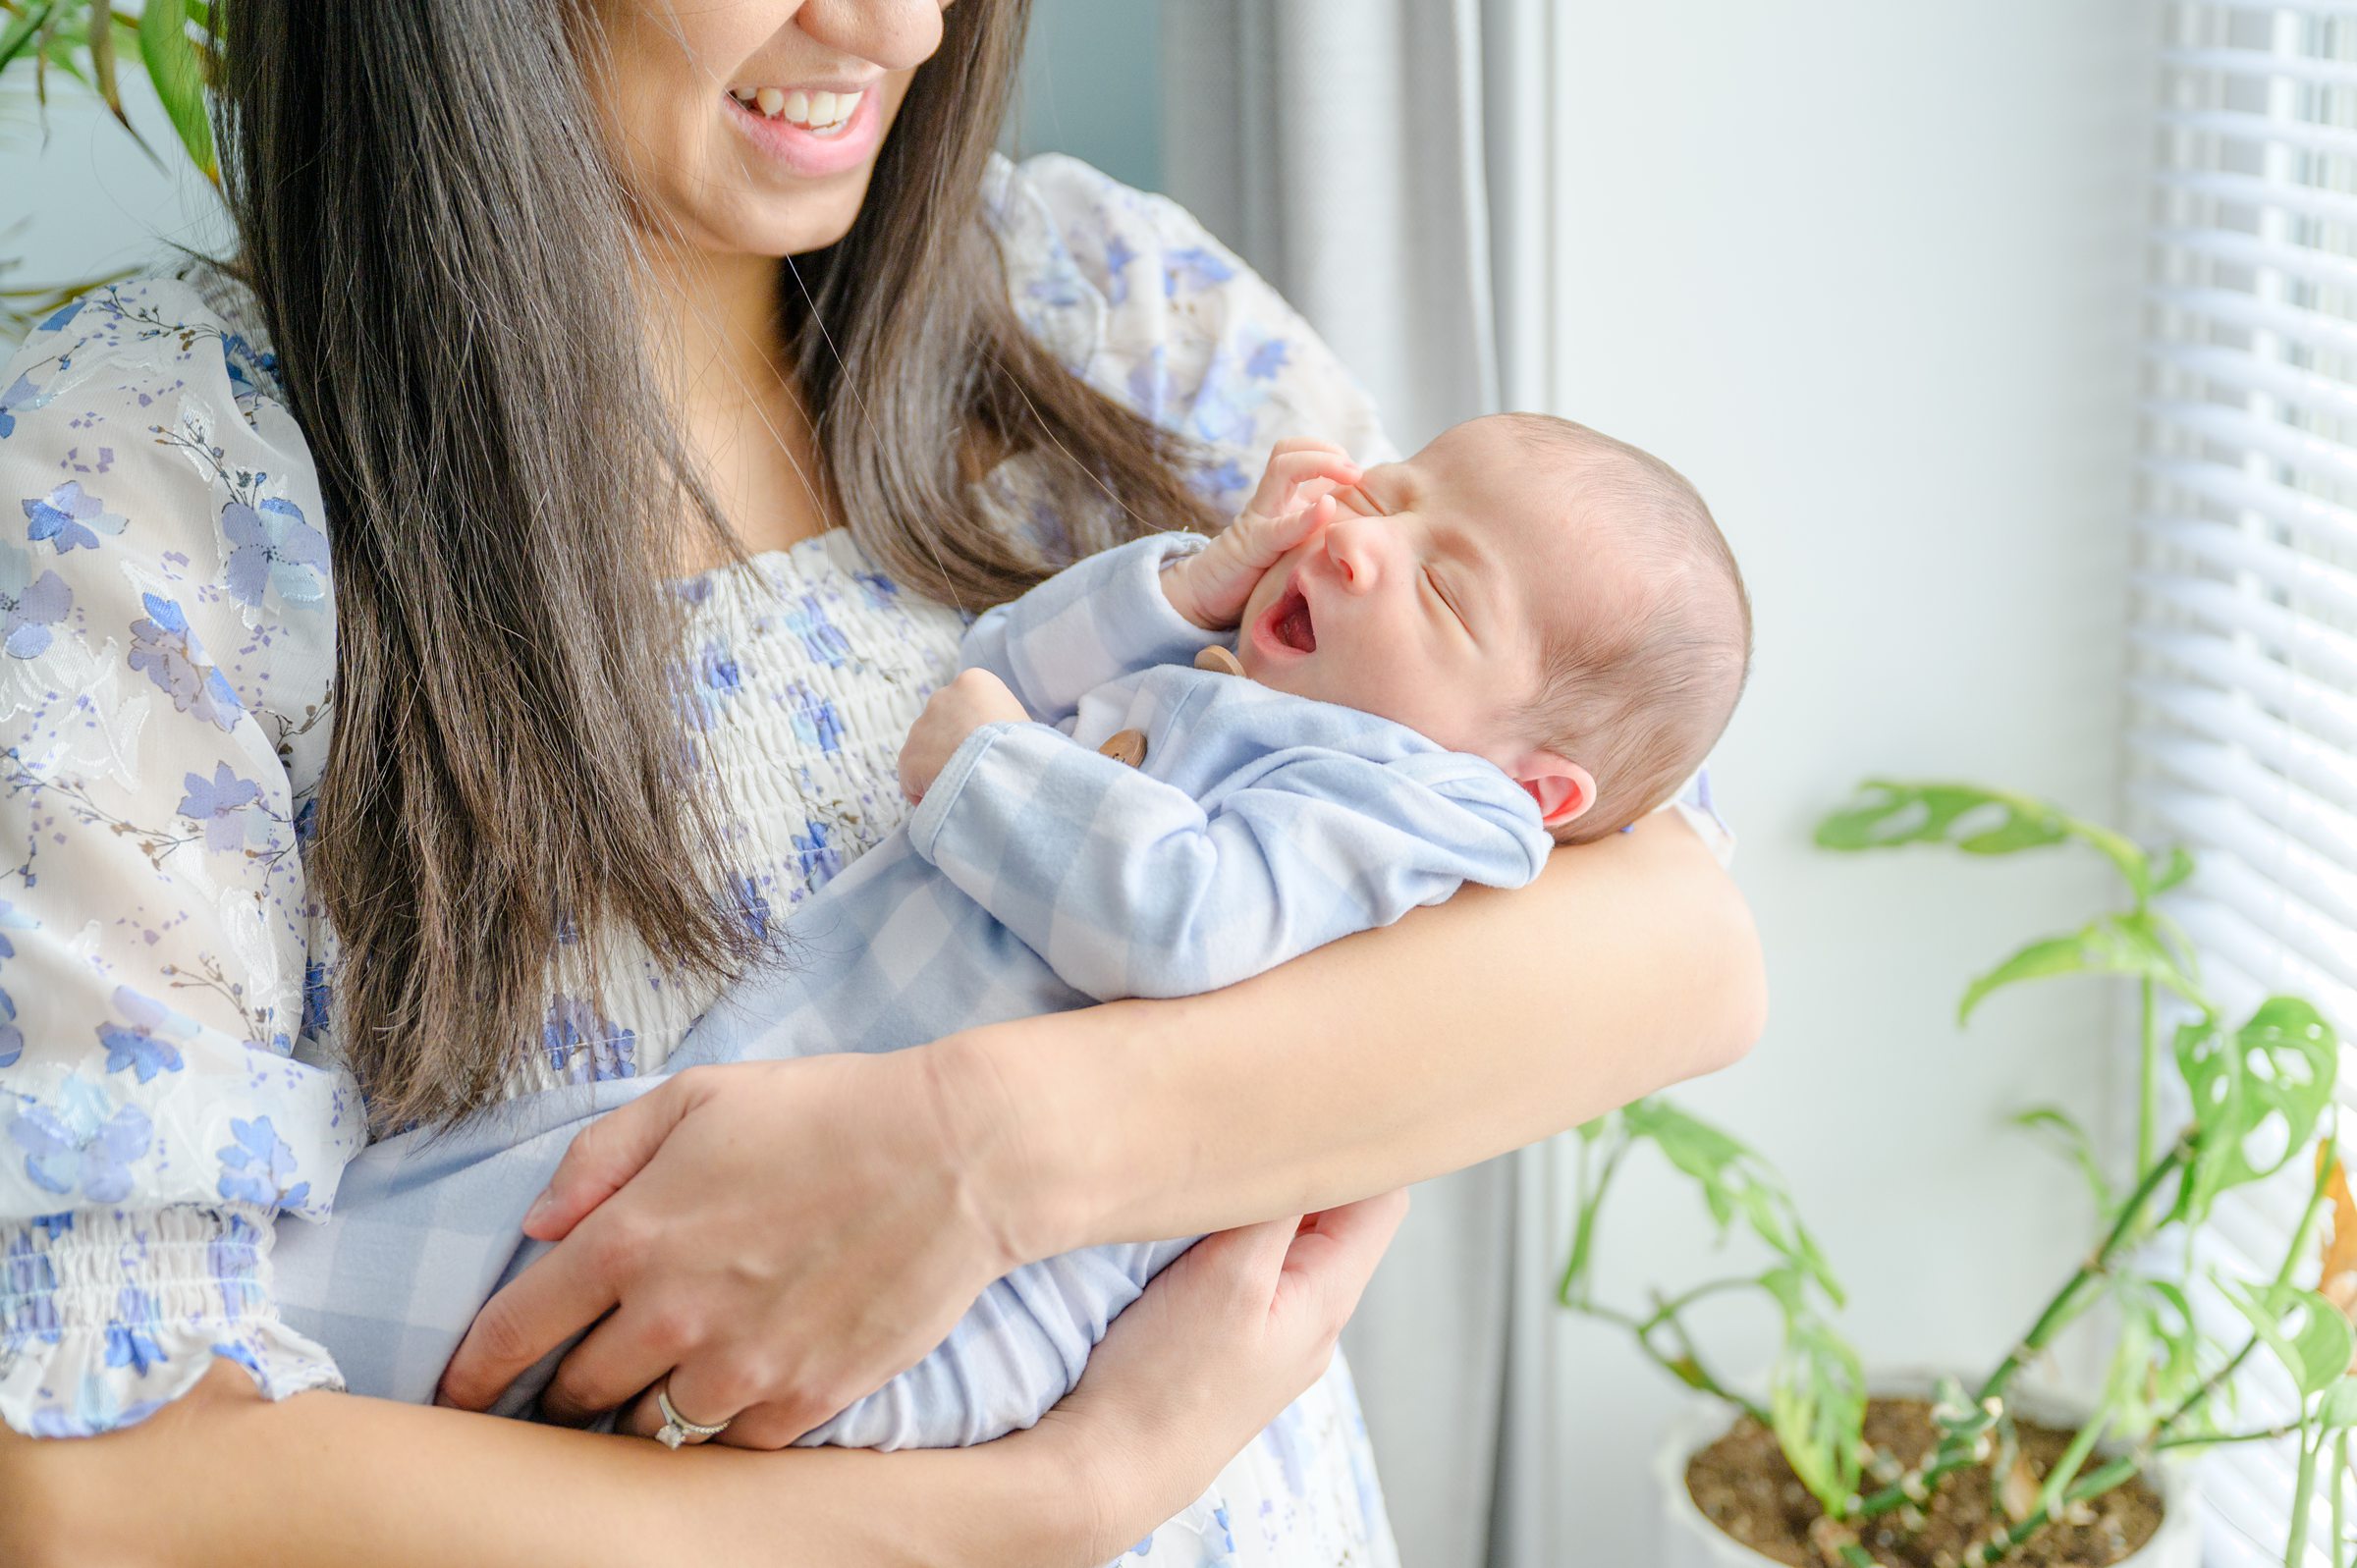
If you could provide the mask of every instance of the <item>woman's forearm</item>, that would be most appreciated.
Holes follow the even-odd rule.
[[[40,1518],[0,1525],[0,1557],[11,1563],[207,1564],[236,1561],[341,1568],[638,1568],[675,1561],[890,1568],[921,1564],[1091,1564],[1125,1543],[1093,1540],[1073,1492],[1074,1469],[1053,1452],[1054,1432],[974,1449],[895,1454],[830,1449],[763,1453],[715,1447],[674,1454],[651,1442],[324,1392],[266,1404],[232,1370],[137,1427],[100,1438],[37,1441],[0,1431],[0,1490],[22,1490]],[[11,1541],[12,1527],[46,1539]]]
[[[1756,934],[1740,894],[1683,821],[1664,812],[1625,836],[1558,853],[1536,885],[1510,893],[1474,888],[1387,929],[1347,939],[1224,992],[1170,1001],[1125,1001],[976,1031],[955,1043],[959,1076],[984,1084],[990,1121],[1013,1130],[984,1140],[1026,1220],[1010,1218],[1010,1239],[1029,1257],[1100,1241],[1188,1233],[1325,1207],[1453,1170],[1561,1131],[1656,1089],[1734,1061],[1760,1034],[1767,1000]]]

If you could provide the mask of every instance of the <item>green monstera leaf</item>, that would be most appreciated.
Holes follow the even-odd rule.
[[[2176,1039],[2177,1061],[2192,1101],[2196,1139],[2193,1164],[2181,1186],[2174,1217],[2200,1224],[2220,1193],[2275,1173],[2293,1155],[2307,1149],[2331,1099],[2338,1053],[2334,1033],[2312,1004],[2297,998],[2276,997],[2266,1000],[2241,1028],[2228,1035],[2215,1019],[2204,1017],[2181,1026]]]
[[[2025,794],[1967,784],[1880,780],[1864,781],[1855,799],[1821,820],[1814,838],[1820,847],[1852,852],[1921,843],[1943,843],[1974,855],[2003,855],[2077,839],[2104,853],[2126,881],[2140,902],[2182,880],[2192,869],[2190,858],[2175,850],[2158,867],[2131,839],[2106,827],[2068,814],[2050,803]]]
[[[2131,911],[2104,916],[2074,933],[2032,942],[1970,984],[1959,1002],[1958,1023],[1966,1022],[1982,1000],[1997,991],[2021,982],[2069,975],[2104,975],[2152,980],[2200,1006],[2200,995],[2191,957],[2170,941],[2167,926],[2149,911]]]
[[[2303,1397],[2320,1393],[2338,1384],[2348,1372],[2357,1337],[2348,1320],[2327,1299],[2313,1291],[2290,1285],[2243,1285],[2220,1275],[2216,1280],[2221,1293],[2250,1321],[2258,1336],[2289,1372]]]

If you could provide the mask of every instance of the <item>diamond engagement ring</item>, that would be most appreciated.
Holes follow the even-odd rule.
[[[684,1417],[671,1402],[667,1386],[657,1389],[657,1404],[666,1422],[655,1434],[656,1439],[670,1449],[676,1450],[690,1438],[700,1441],[716,1437],[731,1424],[728,1420],[714,1425],[698,1424]]]

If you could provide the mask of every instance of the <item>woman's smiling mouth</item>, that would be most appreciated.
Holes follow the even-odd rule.
[[[881,82],[866,87],[832,90],[778,86],[733,87],[721,94],[725,115],[755,146],[798,176],[815,177],[837,174],[866,163],[882,139],[883,119]]]

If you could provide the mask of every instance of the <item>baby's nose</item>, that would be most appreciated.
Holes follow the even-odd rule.
[[[1325,540],[1328,557],[1345,588],[1355,592],[1368,592],[1375,586],[1381,571],[1382,539],[1379,518],[1352,516],[1337,521],[1328,528]]]

